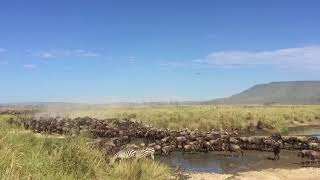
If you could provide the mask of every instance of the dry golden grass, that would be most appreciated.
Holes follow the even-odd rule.
[[[113,117],[123,118],[128,117],[143,121],[144,123],[151,124],[157,127],[171,128],[175,128],[177,129],[186,127],[195,129],[208,130],[215,128],[246,128],[250,123],[255,124],[259,121],[264,122],[272,126],[277,130],[282,131],[286,131],[288,127],[293,126],[301,125],[316,124],[320,122],[320,106],[313,105],[305,106],[225,106],[202,105],[186,106],[162,106],[137,106],[115,107],[109,106],[92,108],[92,107],[77,109],[72,109],[65,111],[58,110],[54,111],[48,110],[49,114],[60,115],[70,117],[81,117],[88,116],[98,118],[115,118]]]
[[[92,143],[88,143],[88,139],[82,137],[70,138],[56,138],[49,136],[42,136],[36,135],[31,132],[24,131],[21,129],[12,127],[4,122],[10,116],[0,116],[0,179],[59,179],[98,179],[131,180],[145,180],[149,179],[160,180],[169,179],[171,172],[170,168],[158,162],[145,160],[146,161],[133,162],[129,161],[120,163],[112,167],[108,165],[108,158],[100,151],[93,146]]]

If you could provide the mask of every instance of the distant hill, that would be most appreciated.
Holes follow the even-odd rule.
[[[51,108],[64,107],[69,108],[73,107],[80,108],[96,107],[113,106],[129,106],[144,105],[148,106],[169,105],[187,105],[210,104],[256,104],[260,105],[279,104],[320,104],[320,81],[289,81],[287,82],[273,82],[265,84],[258,84],[244,91],[226,98],[216,99],[208,101],[200,101],[160,102],[149,102],[139,103],[135,102],[109,103],[104,104],[82,103],[54,102],[40,102],[18,103],[0,103],[0,108],[9,107],[15,108],[19,107],[40,108]]]
[[[208,101],[203,104],[320,104],[320,81],[291,81],[289,82],[273,82],[266,84],[259,84],[252,87],[238,94],[236,94],[230,97]]]

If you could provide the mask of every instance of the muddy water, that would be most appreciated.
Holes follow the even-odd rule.
[[[174,167],[178,167],[184,171],[199,172],[230,173],[234,173],[242,171],[255,170],[260,170],[268,168],[296,168],[300,167],[301,160],[297,157],[297,152],[284,150],[280,153],[281,159],[276,161],[272,160],[273,156],[273,152],[257,151],[245,151],[244,155],[243,157],[234,155],[232,157],[229,153],[223,152],[198,153],[190,154],[177,152],[168,157],[160,157],[159,159],[163,162],[169,165]]]
[[[231,156],[229,152],[221,152],[199,153],[184,153],[178,152],[174,153],[170,156],[166,157],[158,157],[159,160],[173,167],[177,167],[184,171],[198,172],[217,173],[233,173],[252,170],[262,170],[268,168],[298,168],[302,166],[301,160],[297,156],[297,151],[282,150],[280,154],[280,160],[272,160],[273,156],[273,152],[261,151],[244,151],[244,157]],[[320,127],[312,128],[299,128],[291,130],[287,135],[301,135],[316,136],[320,138]]]

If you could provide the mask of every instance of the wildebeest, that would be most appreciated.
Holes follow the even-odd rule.
[[[309,142],[311,143],[308,143],[308,148],[314,150],[320,150],[320,143],[313,142]]]
[[[310,161],[313,161],[318,164],[318,162],[320,159],[320,152],[316,151],[312,151],[311,154]]]
[[[174,151],[175,147],[174,145],[169,145],[162,147],[162,149],[161,150],[164,155],[168,155],[172,152]]]
[[[280,158],[280,154],[281,142],[279,141],[272,140],[272,146],[271,144],[274,155],[274,158],[272,159],[276,160],[276,157],[278,161]]]
[[[280,141],[282,141],[284,146],[290,147],[295,150],[300,149],[309,149],[318,150],[320,145],[319,138],[303,136],[282,136],[279,134],[274,134],[270,136],[259,136],[239,137],[237,131],[214,130],[208,131],[204,131],[185,129],[178,130],[160,129],[150,126],[144,126],[141,122],[135,121],[115,119],[100,120],[88,117],[71,119],[69,118],[33,118],[21,120],[20,125],[35,132],[54,133],[69,135],[88,134],[88,138],[99,139],[97,144],[102,147],[107,154],[112,154],[121,149],[126,147],[125,145],[133,142],[136,140],[147,143],[138,147],[133,144],[127,146],[130,149],[137,150],[143,147],[152,147],[158,154],[167,155],[174,151],[189,152],[228,151],[235,154],[243,155],[243,149],[249,150],[253,149],[260,150],[272,150],[274,155],[273,159],[277,160],[280,159]],[[319,162],[319,154],[312,151],[309,154],[305,152],[298,154],[302,157],[306,157],[315,162]],[[8,123],[14,125],[19,123],[16,118],[8,120]],[[104,139],[102,142],[100,138]]]
[[[252,136],[248,138],[249,145],[252,150],[254,145],[255,149],[260,150],[262,150],[263,142],[263,140],[264,136]]]
[[[233,152],[235,152],[239,154],[240,157],[240,153],[242,157],[243,155],[243,151],[239,145],[228,143],[227,144],[223,143],[222,145],[222,149],[225,151],[229,151],[233,157]]]
[[[301,150],[298,154],[297,156],[302,158],[309,157],[310,157],[311,153],[313,150]]]

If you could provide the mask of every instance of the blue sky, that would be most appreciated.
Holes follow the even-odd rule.
[[[16,0],[1,1],[0,12],[0,102],[60,101],[75,102],[90,102],[97,103],[127,101],[135,102],[150,101],[205,100],[232,95],[255,84],[276,81],[299,80],[320,80],[320,2],[316,0],[303,1],[293,0],[244,1],[186,0],[165,0],[157,1],[143,0],[128,1],[116,0],[112,1],[94,0],[30,0],[26,1]]]

